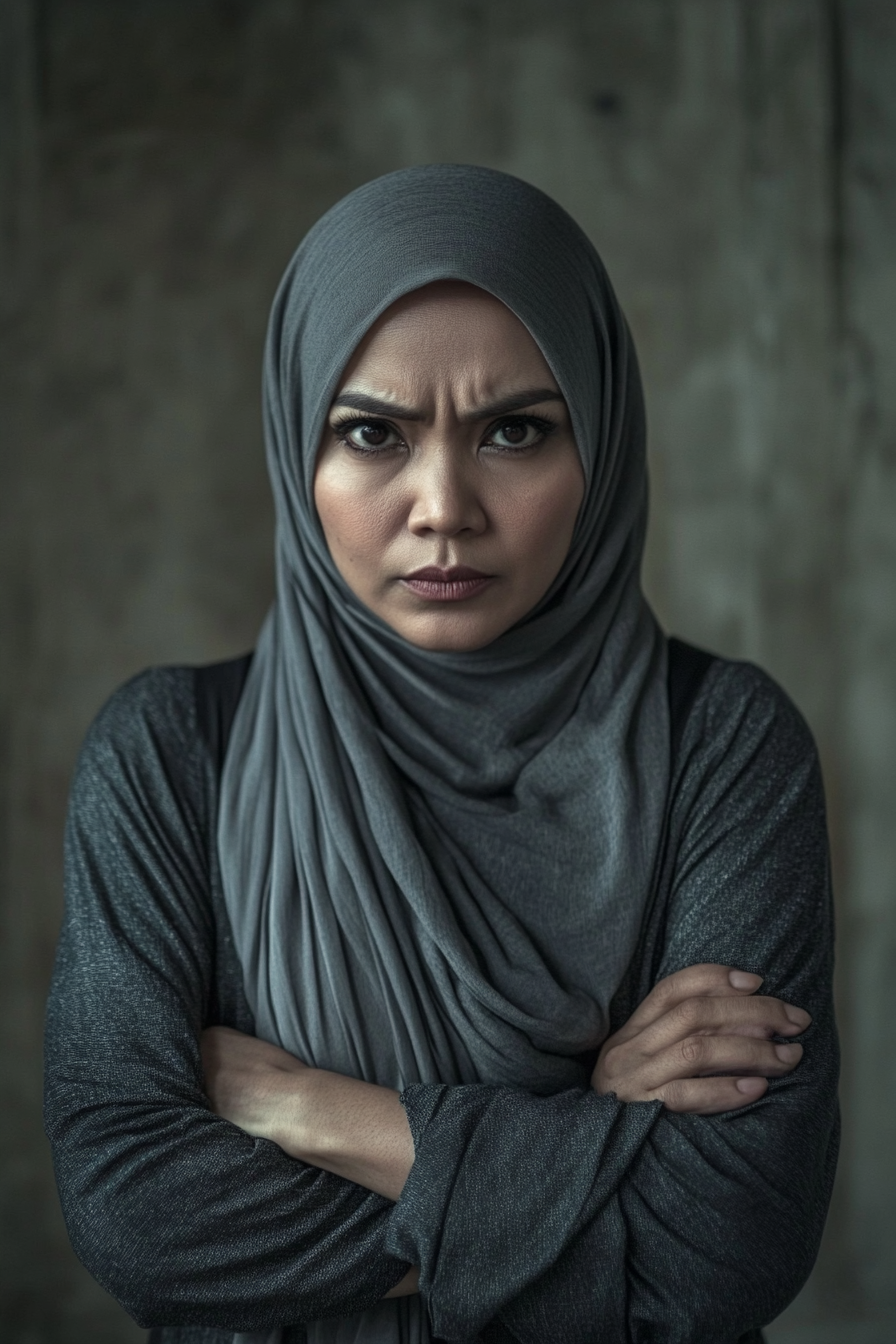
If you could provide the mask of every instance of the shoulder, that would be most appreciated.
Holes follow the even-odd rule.
[[[674,790],[690,794],[699,783],[705,787],[714,779],[720,788],[728,788],[737,779],[750,777],[755,787],[762,779],[766,786],[803,785],[818,772],[817,752],[810,729],[794,702],[774,679],[754,664],[717,657],[712,661],[695,698],[683,732],[675,771]]]
[[[79,761],[79,775],[86,767],[107,768],[159,757],[178,757],[182,759],[195,753],[199,739],[196,706],[194,669],[187,667],[154,667],[139,673],[116,690],[98,712],[86,734]]]
[[[142,747],[152,742],[157,749],[191,747],[201,743],[208,749],[218,747],[220,738],[226,739],[251,660],[251,654],[236,659],[200,666],[162,666],[149,668],[132,677],[112,694],[96,716],[85,739],[85,745],[99,751]]]
[[[119,687],[105,703],[89,728],[80,753],[76,775],[76,791],[98,777],[127,786],[130,792],[153,781],[188,791],[191,785],[207,784],[209,775],[218,775],[231,722],[250,660],[250,656],[204,666],[162,666],[144,670]]]
[[[793,893],[805,878],[811,878],[803,894],[805,901],[825,900],[828,880],[827,834],[823,786],[815,744],[805,720],[788,695],[767,673],[749,663],[717,659],[706,673],[685,728],[672,783],[669,831],[677,888],[692,886],[691,895],[704,900],[711,890],[729,905],[737,900],[736,891],[755,908],[783,899],[785,887]]]
[[[814,1016],[823,1011],[829,993],[832,956],[832,916],[825,804],[817,753],[808,725],[788,695],[769,675],[751,664],[719,658],[707,669],[686,723],[672,781],[667,848],[661,885],[659,953],[650,963],[652,982],[688,965],[709,961],[753,971],[766,978],[764,991],[806,1006]]]
[[[172,938],[195,950],[204,947],[211,923],[222,924],[217,902],[215,844],[219,778],[215,752],[202,728],[200,708],[204,696],[213,708],[222,701],[216,681],[214,695],[205,683],[214,670],[184,666],[151,668],[135,676],[113,693],[91,725],[81,750],[71,788],[66,829],[66,922],[63,943],[67,947],[81,935],[102,941],[120,926],[142,948],[147,938],[168,946]]]
[[[751,664],[717,659],[707,671],[686,726],[674,776],[670,818],[670,939],[663,971],[704,960],[753,968],[777,982],[820,966],[830,952],[830,884],[824,795],[815,744],[808,726],[789,696],[770,676]]]

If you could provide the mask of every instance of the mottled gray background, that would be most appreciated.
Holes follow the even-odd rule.
[[[200,0],[0,0],[0,208],[3,436],[0,464],[0,836],[2,872],[0,995],[0,1339],[7,1344],[124,1344],[142,1336],[74,1261],[59,1217],[39,1114],[41,1013],[60,910],[60,836],[68,778],[84,727],[113,686],[147,663],[216,659],[250,647],[271,591],[271,513],[259,439],[259,362],[266,313],[279,272],[307,226],[348,188],[395,166],[442,159],[487,163],[534,180],[567,206],[599,244],[630,316],[642,357],[650,410],[653,521],[645,576],[667,626],[717,650],[758,660],[781,680],[808,716],[821,744],[830,802],[839,910],[839,999],[845,1046],[845,1140],[837,1194],[819,1267],[803,1296],[770,1334],[775,1344],[891,1344],[896,1338],[896,892],[896,5],[890,0]]]

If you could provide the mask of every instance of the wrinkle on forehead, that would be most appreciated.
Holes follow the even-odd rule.
[[[559,389],[544,356],[527,328],[499,299],[465,282],[436,282],[403,296],[381,315],[362,339],[344,370],[334,402],[339,403],[341,390],[383,402],[410,412],[408,420],[450,414],[462,420],[479,419],[493,403],[501,414],[501,403],[529,390],[559,397]],[[544,395],[523,399],[523,405],[546,399]]]

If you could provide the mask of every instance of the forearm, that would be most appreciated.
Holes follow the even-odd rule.
[[[62,1205],[77,1255],[140,1323],[250,1332],[366,1310],[391,1290],[408,1268],[385,1251],[385,1234],[394,1204],[354,1183],[290,1159],[272,1143],[257,1142],[210,1112],[197,1056],[197,1030],[213,1000],[224,1020],[246,1032],[250,1015],[238,1011],[240,966],[216,959],[227,940],[216,931],[204,838],[215,833],[203,783],[210,768],[192,734],[192,673],[158,672],[121,691],[92,732],[79,763],[66,839],[66,912],[46,1021],[46,1118]]]
[[[408,1122],[397,1091],[322,1070],[307,1068],[290,1076],[290,1088],[277,1107],[268,1136],[294,1158],[340,1176],[393,1201],[398,1201],[414,1161],[414,1147]]]
[[[326,1071],[308,1068],[295,1075],[295,1105],[285,1109],[281,1129],[270,1136],[290,1155],[314,1167],[321,1168],[396,1202],[400,1197],[414,1161],[414,1147],[408,1122],[397,1091]],[[419,1288],[419,1272],[415,1266],[385,1295],[390,1298],[414,1294]]]
[[[389,1226],[387,1248],[397,1258],[418,1264],[435,1335],[447,1340],[473,1339],[533,1282],[550,1281],[555,1264],[582,1228],[608,1203],[660,1110],[659,1103],[625,1106],[584,1086],[549,1098],[512,1088],[469,1085],[456,1087],[418,1086],[408,1088],[405,1098],[417,1152],[414,1168]],[[618,1260],[612,1272],[602,1264],[613,1248],[609,1246],[587,1268],[588,1276],[621,1285]],[[534,1313],[527,1339],[552,1337],[548,1319]],[[588,1322],[590,1339],[604,1318],[600,1313]],[[609,1328],[607,1339],[620,1338]]]
[[[304,1104],[300,1111],[301,1121],[279,1141],[286,1151],[308,1164],[321,1168],[394,1201],[399,1199],[414,1161],[414,1150],[409,1125],[397,1091],[321,1070],[307,1069],[301,1079]],[[389,1298],[415,1294],[419,1286],[419,1272],[415,1266],[385,1295]]]
[[[829,1191],[833,1142],[827,1080],[819,1086],[806,1080],[799,1103],[795,1085],[777,1083],[756,1110],[717,1118],[672,1116],[656,1103],[623,1103],[582,1090],[541,1098],[503,1087],[409,1088],[407,1098],[418,1153],[413,1172],[389,1228],[387,1248],[396,1257],[417,1263],[435,1334],[450,1341],[474,1338],[497,1316],[523,1344],[555,1337],[577,1344],[592,1339],[598,1326],[608,1340],[627,1339],[642,1327],[673,1344],[733,1339],[776,1314],[800,1286],[814,1255]],[[682,1296],[682,1280],[695,1288]]]
[[[205,1090],[214,1112],[248,1134],[269,1140],[307,1169],[316,1168],[394,1202],[399,1199],[414,1162],[414,1144],[398,1091],[327,1071],[310,1068],[279,1047],[243,1033],[221,1026],[207,1029],[201,1037]],[[417,1270],[412,1268],[386,1295],[393,1297],[417,1292]]]
[[[255,1142],[201,1108],[176,1103],[115,1101],[112,1088],[85,1088],[60,1077],[59,1097],[51,1097],[48,1117],[62,1204],[78,1254],[99,1280],[144,1326],[173,1325],[251,1331],[365,1309],[385,1295],[408,1268],[384,1251],[390,1206],[385,1200],[331,1174],[292,1161],[272,1144]]]

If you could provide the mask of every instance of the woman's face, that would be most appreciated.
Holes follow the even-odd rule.
[[[346,368],[322,435],[314,483],[315,502],[331,555],[342,577],[362,602],[411,643],[430,650],[472,651],[490,643],[530,611],[550,587],[568,552],[584,489],[584,477],[565,402],[542,354],[524,325],[497,299],[464,282],[440,282],[415,291],[390,307],[368,332]]]

